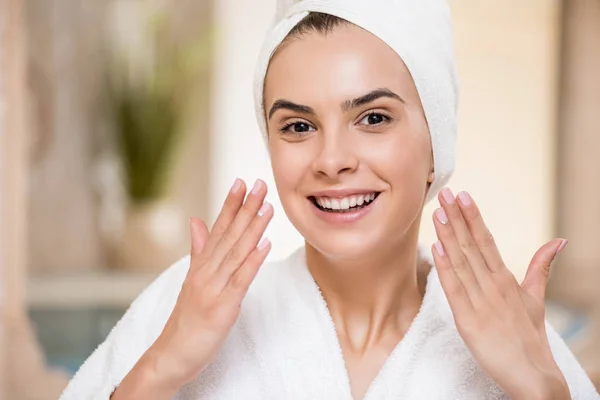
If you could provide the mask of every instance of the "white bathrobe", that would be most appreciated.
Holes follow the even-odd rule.
[[[351,392],[342,354],[331,317],[319,289],[306,266],[304,252],[302,248],[283,261],[263,265],[243,303],[240,316],[216,360],[191,383],[180,390],[174,399],[181,400],[209,399],[214,400],[283,400],[290,399],[324,400],[351,399]],[[364,399],[457,400],[504,399],[508,398],[481,370],[465,346],[455,327],[452,314],[436,273],[433,267],[428,275],[425,296],[420,310],[407,333],[394,350],[365,395]],[[184,258],[166,271],[140,295],[107,338],[83,365],[62,395],[61,400],[105,400],[161,332],[173,308],[189,265],[189,258]],[[553,329],[548,326],[548,335],[555,358],[566,378],[574,400],[591,400],[600,398],[589,379],[565,344]]]

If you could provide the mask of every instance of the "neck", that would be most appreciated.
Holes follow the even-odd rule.
[[[351,259],[329,257],[307,244],[306,249],[306,257],[308,268],[319,286],[339,333],[354,336],[354,332],[362,332],[362,345],[368,345],[368,342],[377,341],[379,337],[390,331],[405,332],[412,322],[420,307],[424,293],[424,283],[423,274],[417,274],[418,256],[418,231],[413,234],[403,237],[399,242],[382,249],[375,249],[364,257]]]

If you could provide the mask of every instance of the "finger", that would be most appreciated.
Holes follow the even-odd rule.
[[[273,216],[273,207],[268,203],[264,203],[238,241],[227,254],[221,266],[217,272],[218,276],[215,284],[222,289],[226,286],[231,277],[246,260],[250,254],[257,246],[268,224],[271,220]]]
[[[467,294],[473,303],[481,296],[481,290],[470,265],[459,244],[452,227],[449,222],[448,218],[443,208],[438,208],[434,213],[433,220],[438,239],[442,243],[446,256],[456,275],[464,287]]]
[[[200,254],[205,246],[208,235],[209,235],[207,226],[201,219],[197,218],[190,218],[191,247],[191,253],[192,257]]]
[[[271,242],[265,237],[258,246],[251,253],[244,262],[231,277],[222,295],[226,295],[233,296],[238,302],[242,301],[246,294],[250,285],[254,279],[259,269],[264,262],[271,249]]]
[[[257,214],[264,201],[267,191],[266,185],[261,179],[256,181],[246,200],[229,226],[218,242],[212,255],[210,263],[213,270],[218,269],[222,264],[226,256],[241,237]]]
[[[458,203],[468,227],[472,235],[489,270],[493,272],[499,272],[506,268],[496,244],[493,236],[486,226],[479,209],[470,195],[466,192],[460,192],[458,195]]]
[[[215,222],[207,239],[204,249],[203,258],[206,259],[211,256],[220,240],[231,224],[234,220],[243,203],[246,190],[246,186],[244,181],[240,179],[236,179],[229,192],[225,200],[222,208]]]
[[[439,276],[440,282],[445,293],[452,311],[455,316],[463,314],[472,310],[472,304],[468,296],[462,283],[456,274],[441,242],[437,241],[432,247],[432,253],[434,260],[434,264]]]
[[[551,264],[556,256],[566,245],[568,241],[564,239],[554,239],[543,246],[535,253],[529,266],[525,277],[522,284],[522,288],[529,293],[535,298],[542,302],[544,301],[547,282],[549,277]]]
[[[469,227],[466,222],[463,213],[450,189],[445,187],[439,194],[440,203],[444,209],[457,240],[459,247],[466,258],[480,287],[484,288],[490,286],[493,282],[490,272]]]

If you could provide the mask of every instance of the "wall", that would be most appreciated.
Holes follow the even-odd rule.
[[[600,389],[600,291],[597,286],[600,281],[600,253],[598,245],[600,234],[600,189],[597,184],[600,179],[600,75],[600,1],[573,0],[565,2],[564,21],[564,50],[561,95],[561,108],[559,132],[558,205],[558,233],[570,239],[569,249],[561,258],[552,275],[549,287],[549,294],[572,306],[589,311],[590,315],[587,332],[582,336],[574,349],[575,354],[594,382]]]
[[[23,3],[19,0],[0,1],[0,78],[0,137],[0,297],[0,347],[0,370],[0,397],[12,400],[48,400],[57,397],[67,381],[61,373],[47,372],[31,326],[27,318],[24,291],[26,275],[27,211],[27,182],[29,141],[26,108],[27,102],[25,37]]]
[[[100,98],[101,88],[102,61],[105,57],[102,44],[102,32],[106,2],[88,2],[77,0],[24,0],[28,47],[28,84],[32,91],[30,120],[31,134],[31,166],[28,186],[30,227],[28,236],[30,268],[34,273],[89,270],[102,264],[102,257],[96,217],[97,201],[94,173],[95,146],[98,142],[103,129]]]
[[[600,315],[600,292],[597,284],[600,280],[600,253],[597,242],[600,235],[600,190],[597,184],[600,177],[600,72],[600,1],[575,0],[566,2],[564,19],[565,25],[564,39],[563,76],[561,100],[560,133],[558,180],[558,232],[570,239],[569,250],[561,259],[552,277],[551,288],[553,294],[575,305],[588,308],[596,307]]]
[[[5,349],[7,343],[4,313],[5,307],[5,291],[6,279],[3,272],[5,268],[5,250],[3,246],[5,233],[4,232],[4,221],[5,217],[3,212],[4,206],[2,193],[6,190],[4,186],[4,156],[2,151],[0,151],[0,400],[6,399],[6,384],[5,380],[6,372],[6,365],[4,361],[6,356]],[[7,19],[8,14],[6,5],[3,2],[0,6],[0,77],[5,76],[6,51],[4,43],[6,43]],[[6,102],[5,85],[4,80],[0,80],[0,149],[2,149],[6,130],[5,126],[7,106]]]

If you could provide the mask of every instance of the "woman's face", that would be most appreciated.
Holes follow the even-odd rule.
[[[395,246],[410,232],[417,233],[421,211],[432,170],[432,159],[429,132],[417,92],[410,74],[399,56],[380,39],[356,26],[348,25],[325,35],[310,33],[285,43],[271,61],[265,82],[264,98],[273,171],[279,196],[288,217],[307,242],[326,256],[338,258],[352,258]]]

